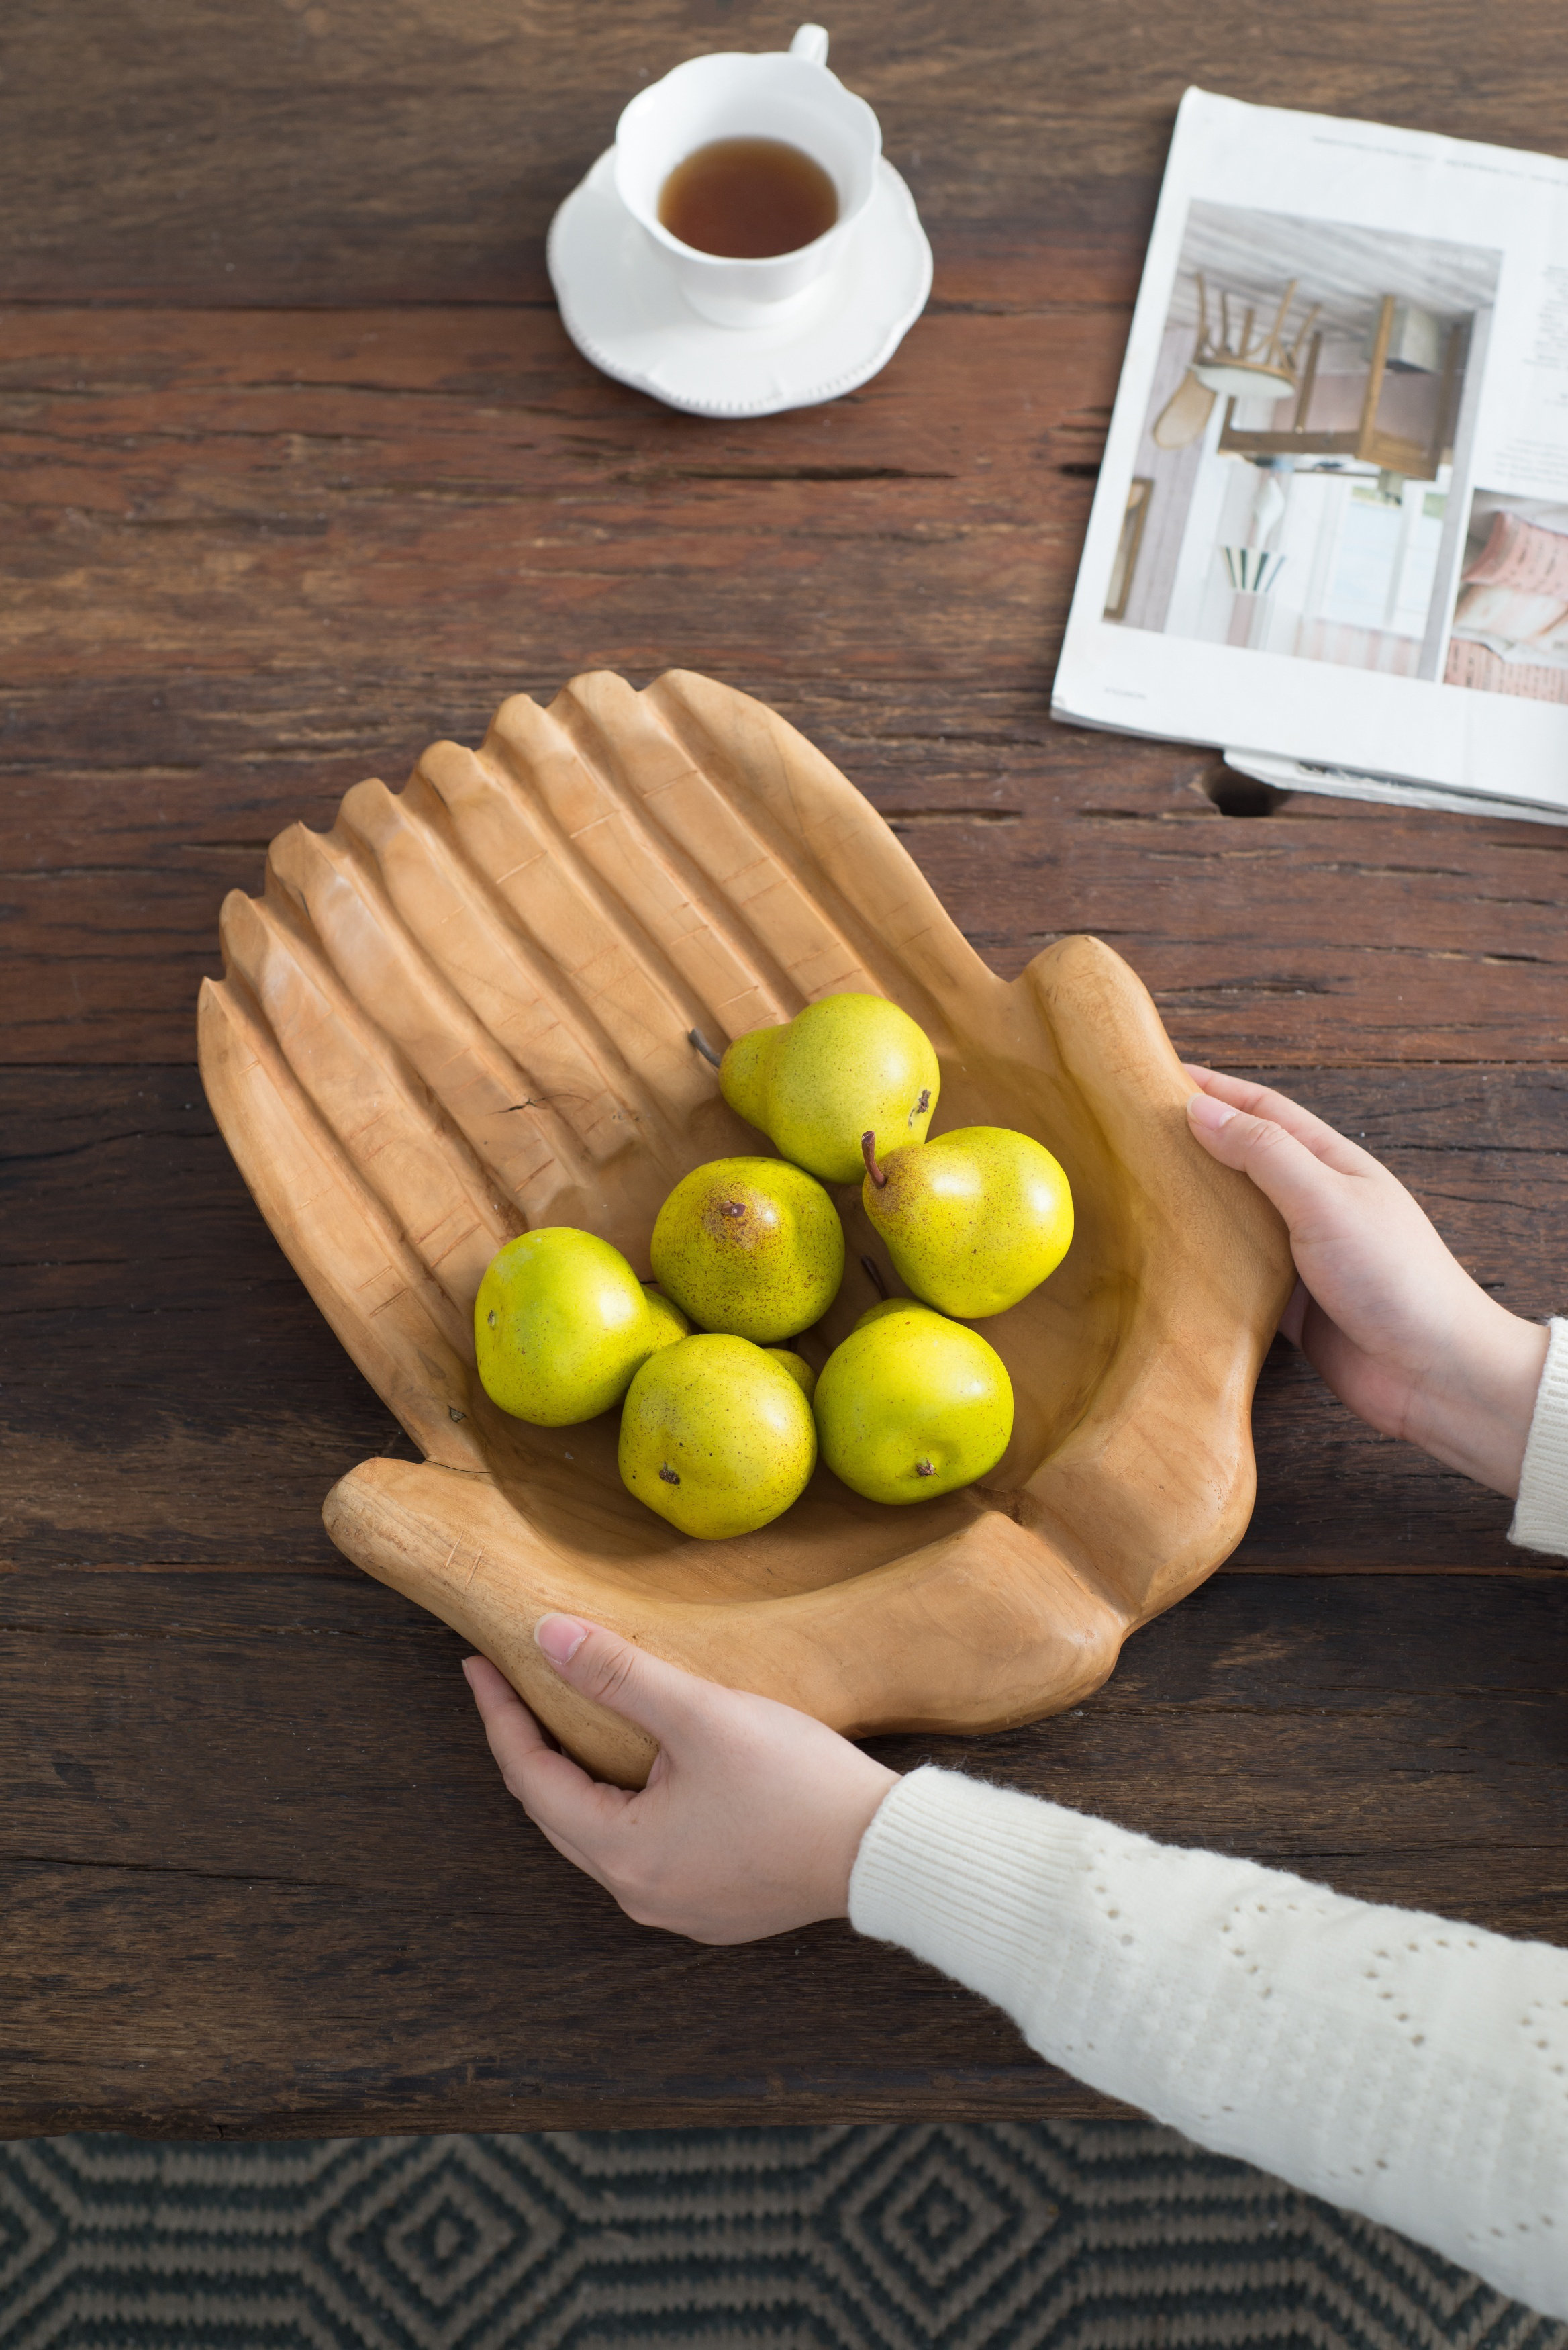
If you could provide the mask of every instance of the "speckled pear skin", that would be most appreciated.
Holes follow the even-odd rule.
[[[510,1240],[492,1261],[479,1284],[473,1320],[477,1367],[487,1396],[504,1410],[538,1426],[576,1425],[618,1405],[638,1368],[659,1343],[667,1326],[623,1256],[597,1235],[567,1228],[545,1227]]]
[[[985,1478],[1003,1456],[1014,1422],[1013,1398],[1005,1366],[980,1332],[904,1300],[901,1308],[866,1319],[835,1349],[818,1380],[814,1404],[824,1459],[854,1490],[869,1499],[901,1507],[919,1504]]]
[[[739,1336],[763,1347],[794,1337],[820,1319],[836,1297],[844,1272],[845,1237],[837,1211],[821,1185],[793,1164],[774,1159],[733,1156],[700,1167],[683,1178],[659,1209],[651,1241],[651,1259],[657,1282],[701,1330]]]
[[[688,1318],[673,1302],[656,1288],[649,1284],[644,1285],[649,1310],[653,1318],[658,1345],[667,1345],[680,1337],[690,1334],[691,1326]]]
[[[1070,1185],[1057,1159],[1034,1138],[995,1127],[974,1127],[946,1134],[927,1144],[898,1149],[878,1159],[862,1180],[862,1207],[888,1247],[897,1274],[911,1293],[943,1314],[968,1319],[989,1318],[1019,1304],[1056,1270],[1072,1242],[1074,1220]]]
[[[543,1660],[532,1631],[547,1608],[587,1614],[689,1669],[797,1705],[850,1735],[1001,1729],[1078,1702],[1107,1676],[1127,1631],[1189,1591],[1241,1538],[1253,1497],[1249,1409],[1256,1373],[1293,1279],[1282,1225],[1245,1179],[1212,1162],[1187,1131],[1187,1081],[1144,987],[1114,951],[1091,938],[1064,938],[1008,983],[980,962],[898,840],[848,781],[775,712],[717,682],[674,672],[640,692],[604,672],[576,679],[545,710],[522,695],[504,703],[480,748],[435,744],[402,791],[358,784],[325,836],[294,825],[273,842],[263,895],[230,894],[222,916],[224,979],[202,984],[198,1040],[208,1100],[262,1213],[330,1324],[423,1457],[369,1459],[331,1488],[323,1514],[338,1547],[493,1658],[566,1747],[607,1779],[640,1784],[656,1749],[644,1732],[574,1696]],[[862,1502],[820,1467],[797,1504],[756,1534],[690,1542],[626,1493],[616,1468],[616,1417],[553,1434],[497,1412],[477,1379],[472,1314],[481,1275],[504,1239],[549,1222],[600,1232],[646,1277],[653,1219],[671,1185],[702,1161],[759,1151],[690,1035],[695,1026],[715,1047],[830,993],[859,991],[897,1000],[929,1037],[940,1063],[943,1122],[1016,1127],[1047,1142],[1072,1181],[1079,1228],[1059,1272],[984,1333],[1006,1362],[1017,1407],[1012,1444],[988,1482],[912,1510]],[[882,1252],[853,1188],[839,1195],[849,1243],[847,1275],[821,1335],[836,1345],[875,1298],[858,1259]]]
[[[787,1370],[809,1402],[813,1397],[818,1375],[816,1368],[795,1350],[774,1346],[765,1350]]]
[[[926,1035],[906,1013],[887,999],[860,993],[841,993],[810,1004],[787,1024],[764,1027],[734,1041],[722,1056],[720,1087],[732,1108],[766,1134],[779,1152],[826,1182],[846,1183],[858,1180],[862,1163],[862,1135],[869,1129],[882,1150],[925,1139],[940,1097],[940,1066]]]
[[[643,1503],[686,1534],[707,1541],[746,1534],[764,1527],[797,1500],[816,1464],[817,1439],[810,1405],[800,1383],[775,1355],[735,1336],[695,1334],[649,1358],[631,1383],[620,1420],[617,1459],[624,1484]]]

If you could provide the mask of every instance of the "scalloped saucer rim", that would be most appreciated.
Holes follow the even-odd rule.
[[[877,165],[877,190],[838,264],[774,325],[743,329],[713,326],[689,306],[663,255],[621,203],[613,184],[614,149],[606,151],[557,210],[547,238],[547,265],[567,335],[581,353],[604,373],[688,413],[734,420],[821,403],[856,389],[881,371],[925,307],[931,283],[931,251],[908,186],[884,157]]]

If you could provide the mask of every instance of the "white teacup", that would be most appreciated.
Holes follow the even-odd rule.
[[[618,121],[614,182],[622,203],[669,258],[686,298],[702,317],[718,325],[743,328],[775,323],[804,303],[813,285],[835,264],[875,192],[881,141],[877,116],[826,68],[827,35],[820,26],[802,26],[786,53],[719,53],[688,61],[631,99]],[[704,253],[673,236],[658,220],[660,193],[671,171],[696,150],[716,140],[750,137],[783,140],[809,154],[835,182],[839,213],[832,228],[798,251],[761,258],[731,258]]]

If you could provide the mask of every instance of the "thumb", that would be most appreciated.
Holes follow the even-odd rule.
[[[560,1677],[576,1692],[646,1730],[663,1746],[693,1728],[703,1711],[709,1683],[653,1656],[613,1632],[560,1613],[544,1616],[535,1627],[535,1642]]]
[[[1187,1103],[1189,1121],[1194,1134],[1210,1155],[1226,1166],[1244,1172],[1282,1214],[1293,1235],[1313,1211],[1321,1212],[1336,1205],[1340,1177],[1277,1122],[1236,1110],[1207,1093],[1197,1093]]]

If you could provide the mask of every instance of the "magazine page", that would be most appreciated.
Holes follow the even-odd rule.
[[[1190,88],[1181,102],[1053,696],[1058,717],[1568,809],[1568,162],[1375,125],[1258,108]]]

